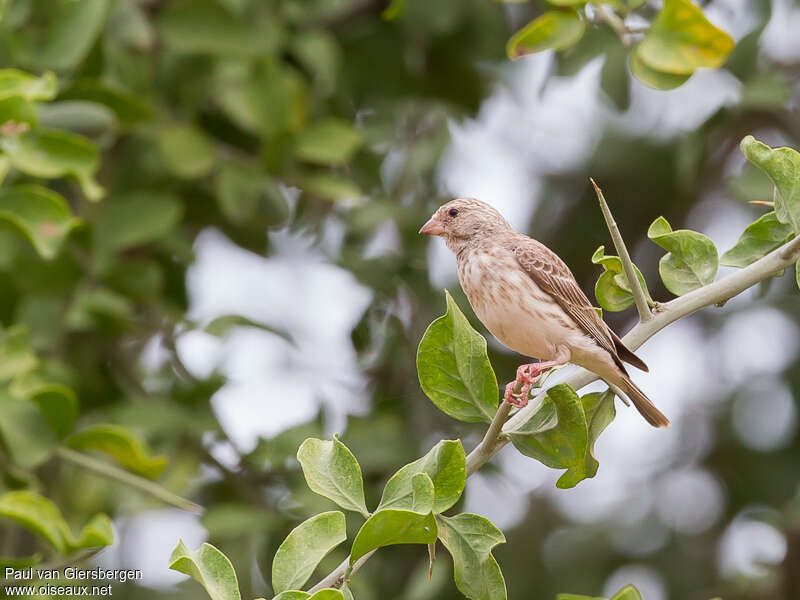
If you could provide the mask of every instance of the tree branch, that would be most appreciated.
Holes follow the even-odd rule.
[[[594,180],[590,178],[596,194],[605,220],[621,262],[641,321],[647,321],[653,318],[647,300],[647,299],[621,234],[601,190]]]
[[[800,258],[800,235],[789,242],[752,264],[720,280],[660,305],[650,320],[640,322],[622,339],[630,349],[635,350],[651,337],[670,324],[705,307],[723,302],[788,267]],[[545,388],[522,409],[506,421],[510,406],[503,401],[482,442],[467,456],[467,476],[472,475],[510,441],[502,434],[517,430],[537,410],[547,392]],[[331,573],[308,591],[315,592],[325,587],[338,587],[342,585],[349,562],[349,556]],[[580,368],[562,382],[577,390],[599,378],[592,372]],[[351,573],[355,573],[375,551],[359,559],[353,567]],[[498,428],[497,423],[505,424]]]
[[[96,459],[90,456],[62,446],[56,450],[56,454],[62,459],[101,476],[114,480],[136,489],[169,505],[201,515],[204,511],[203,507],[191,501],[169,491],[157,483],[118,468],[108,463]]]

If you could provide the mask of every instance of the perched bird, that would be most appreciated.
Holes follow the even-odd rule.
[[[647,421],[655,427],[668,426],[669,421],[631,380],[622,361],[646,371],[647,365],[627,347],[602,319],[582,290],[567,265],[551,250],[536,240],[514,231],[498,211],[484,202],[470,198],[459,198],[442,205],[422,227],[420,233],[442,237],[447,245],[456,255],[460,283],[476,315],[499,341],[516,352],[543,361],[519,366],[516,379],[506,386],[504,400],[518,407],[527,404],[530,387],[543,372],[568,362],[584,367],[624,392]]]

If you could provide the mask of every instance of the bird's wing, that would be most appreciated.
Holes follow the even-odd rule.
[[[514,240],[513,251],[519,264],[541,289],[552,297],[580,328],[619,361],[618,356],[610,330],[586,296],[568,267],[555,253],[542,244],[530,238],[522,236]]]

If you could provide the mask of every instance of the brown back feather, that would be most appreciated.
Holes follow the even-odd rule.
[[[601,347],[609,352],[623,372],[627,372],[622,364],[618,350],[620,346],[642,364],[643,362],[619,342],[619,347],[615,341],[615,335],[599,315],[577,282],[571,271],[559,256],[539,242],[520,233],[512,238],[511,248],[519,264],[541,289],[552,297],[580,328]]]

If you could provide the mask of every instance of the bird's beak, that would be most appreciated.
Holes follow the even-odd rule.
[[[444,233],[444,226],[438,221],[433,217],[427,221],[419,231],[420,234],[424,234],[428,235],[439,236]]]

